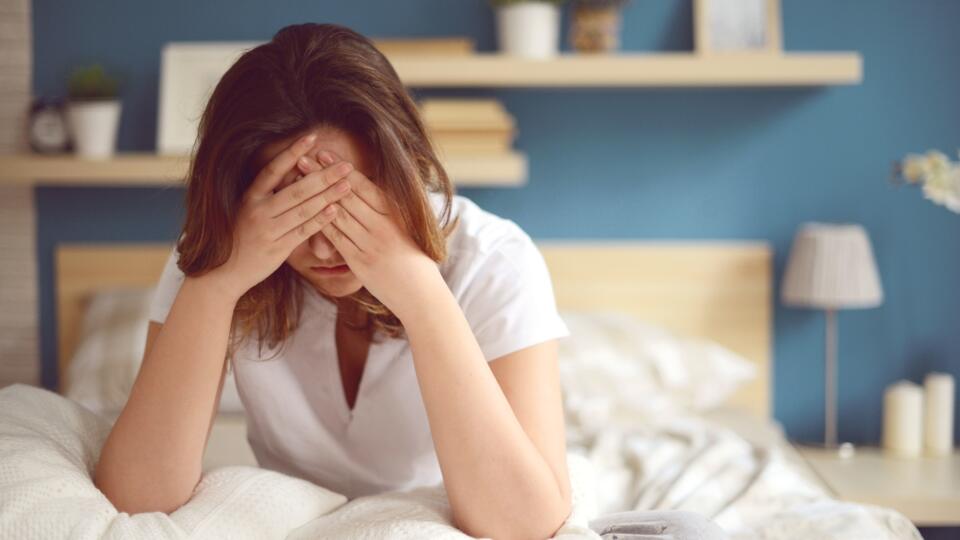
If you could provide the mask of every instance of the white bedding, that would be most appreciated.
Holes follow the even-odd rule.
[[[233,539],[294,538],[302,540],[317,538],[470,538],[450,525],[450,512],[442,486],[419,488],[411,491],[384,494],[347,501],[346,497],[306,481],[275,472],[252,467],[222,467],[206,473],[188,503],[169,515],[162,513],[120,514],[91,482],[91,474],[110,427],[109,421],[72,401],[46,390],[19,384],[0,389],[0,538],[35,539],[75,538],[228,538]],[[572,454],[569,463],[574,490],[574,509],[557,538],[600,538],[587,527],[587,520],[597,514],[592,502],[592,478],[586,461]]]
[[[918,531],[904,516],[890,509],[836,501],[791,456],[785,441],[752,442],[721,424],[696,416],[678,417],[639,427],[619,427],[611,425],[596,433],[586,434],[568,425],[571,440],[570,449],[586,455],[594,467],[599,514],[628,510],[689,510],[710,517],[734,539],[921,539]]]
[[[673,372],[686,370],[681,389],[691,396],[703,393],[701,388],[712,380],[725,389],[713,401],[719,403],[737,387],[729,381],[743,380],[741,375],[728,376],[738,360],[722,349],[663,334],[647,332],[622,316],[590,317],[577,322],[579,354],[571,354],[569,344],[560,361],[569,451],[586,456],[594,468],[598,514],[632,510],[689,510],[712,519],[735,539],[759,538],[764,539],[921,539],[917,530],[904,516],[891,510],[837,501],[831,497],[797,460],[791,458],[790,446],[781,433],[743,435],[744,415],[730,416],[720,423],[717,409],[705,407],[695,399],[673,399],[676,389],[652,386],[650,381],[664,380],[662,366],[669,363]],[[648,361],[667,349],[673,352],[659,361]],[[658,367],[652,371],[642,369],[646,364]],[[727,426],[740,423],[738,431]]]
[[[419,488],[408,492],[384,494],[347,501],[345,497],[303,480],[253,467],[226,467],[207,472],[190,501],[174,513],[120,514],[93,485],[89,477],[110,423],[75,403],[48,391],[16,384],[0,391],[0,538],[271,538],[469,538],[450,525],[450,511],[442,486]],[[589,432],[578,425],[569,425],[571,478],[574,485],[574,511],[556,537],[565,539],[600,538],[587,527],[588,520],[602,513],[626,509],[686,509],[709,515],[734,538],[790,539],[921,538],[914,527],[901,515],[889,510],[834,501],[790,462],[777,446],[750,442],[724,426],[698,417],[676,417],[639,428],[612,425]]]

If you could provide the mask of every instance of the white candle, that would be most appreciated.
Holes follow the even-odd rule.
[[[884,395],[883,428],[883,444],[884,450],[894,455],[905,457],[914,457],[921,454],[923,443],[923,390],[920,386],[908,381],[899,381],[887,388]]]
[[[952,452],[953,444],[954,405],[955,384],[952,375],[944,373],[931,373],[926,376],[924,383],[925,405],[925,416],[924,433],[926,454],[933,456],[941,456],[948,455]]]

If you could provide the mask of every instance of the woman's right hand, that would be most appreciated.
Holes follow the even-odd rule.
[[[271,275],[289,256],[296,247],[334,219],[334,213],[326,213],[330,204],[350,192],[350,184],[344,179],[353,169],[352,163],[344,161],[334,163],[324,169],[312,172],[275,192],[287,173],[296,167],[297,160],[311,148],[315,140],[315,134],[299,139],[269,162],[259,173],[245,194],[235,225],[232,253],[224,264],[211,271],[237,300],[250,289]]]

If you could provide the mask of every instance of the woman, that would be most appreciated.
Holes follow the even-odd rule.
[[[337,25],[302,24],[283,28],[269,42],[244,53],[219,81],[203,114],[189,175],[183,233],[162,274],[153,303],[144,360],[128,401],[104,445],[94,481],[122,512],[172,511],[188,500],[201,475],[201,460],[227,368],[232,367],[247,416],[249,442],[261,466],[304,478],[350,497],[443,482],[457,527],[477,537],[550,537],[570,513],[570,495],[555,341],[569,332],[557,313],[547,267],[530,238],[513,222],[488,213],[454,191],[431,146],[415,105],[389,63],[365,37]]]

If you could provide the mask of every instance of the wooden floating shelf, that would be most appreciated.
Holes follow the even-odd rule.
[[[414,87],[751,87],[845,85],[861,83],[862,79],[862,58],[857,52],[788,53],[732,53],[728,54],[662,53],[578,54],[564,54],[552,59],[538,60],[517,58],[501,54],[445,55],[391,55],[389,59],[405,84]]]
[[[862,57],[856,52],[720,54],[670,53],[566,54],[547,60],[524,59],[495,53],[469,54],[415,54],[403,52],[388,55],[404,84],[414,87],[778,87],[859,84],[863,75]],[[169,156],[152,153],[122,153],[106,160],[85,160],[72,155],[0,154],[0,184],[108,185],[129,186],[179,185],[186,174],[190,158],[180,155]],[[527,182],[528,166],[526,155],[515,152],[500,154],[451,155],[442,158],[448,173],[457,186],[520,187]]]
[[[43,184],[85,186],[147,186],[180,185],[185,177],[189,166],[189,157],[176,155],[170,156],[148,153],[121,153],[109,159],[99,160],[82,159],[72,155],[8,154],[0,156],[0,184]],[[448,174],[457,186],[470,187],[519,187],[527,182],[527,160],[525,155],[512,152],[504,154],[489,155],[483,154],[448,156],[443,161]]]

